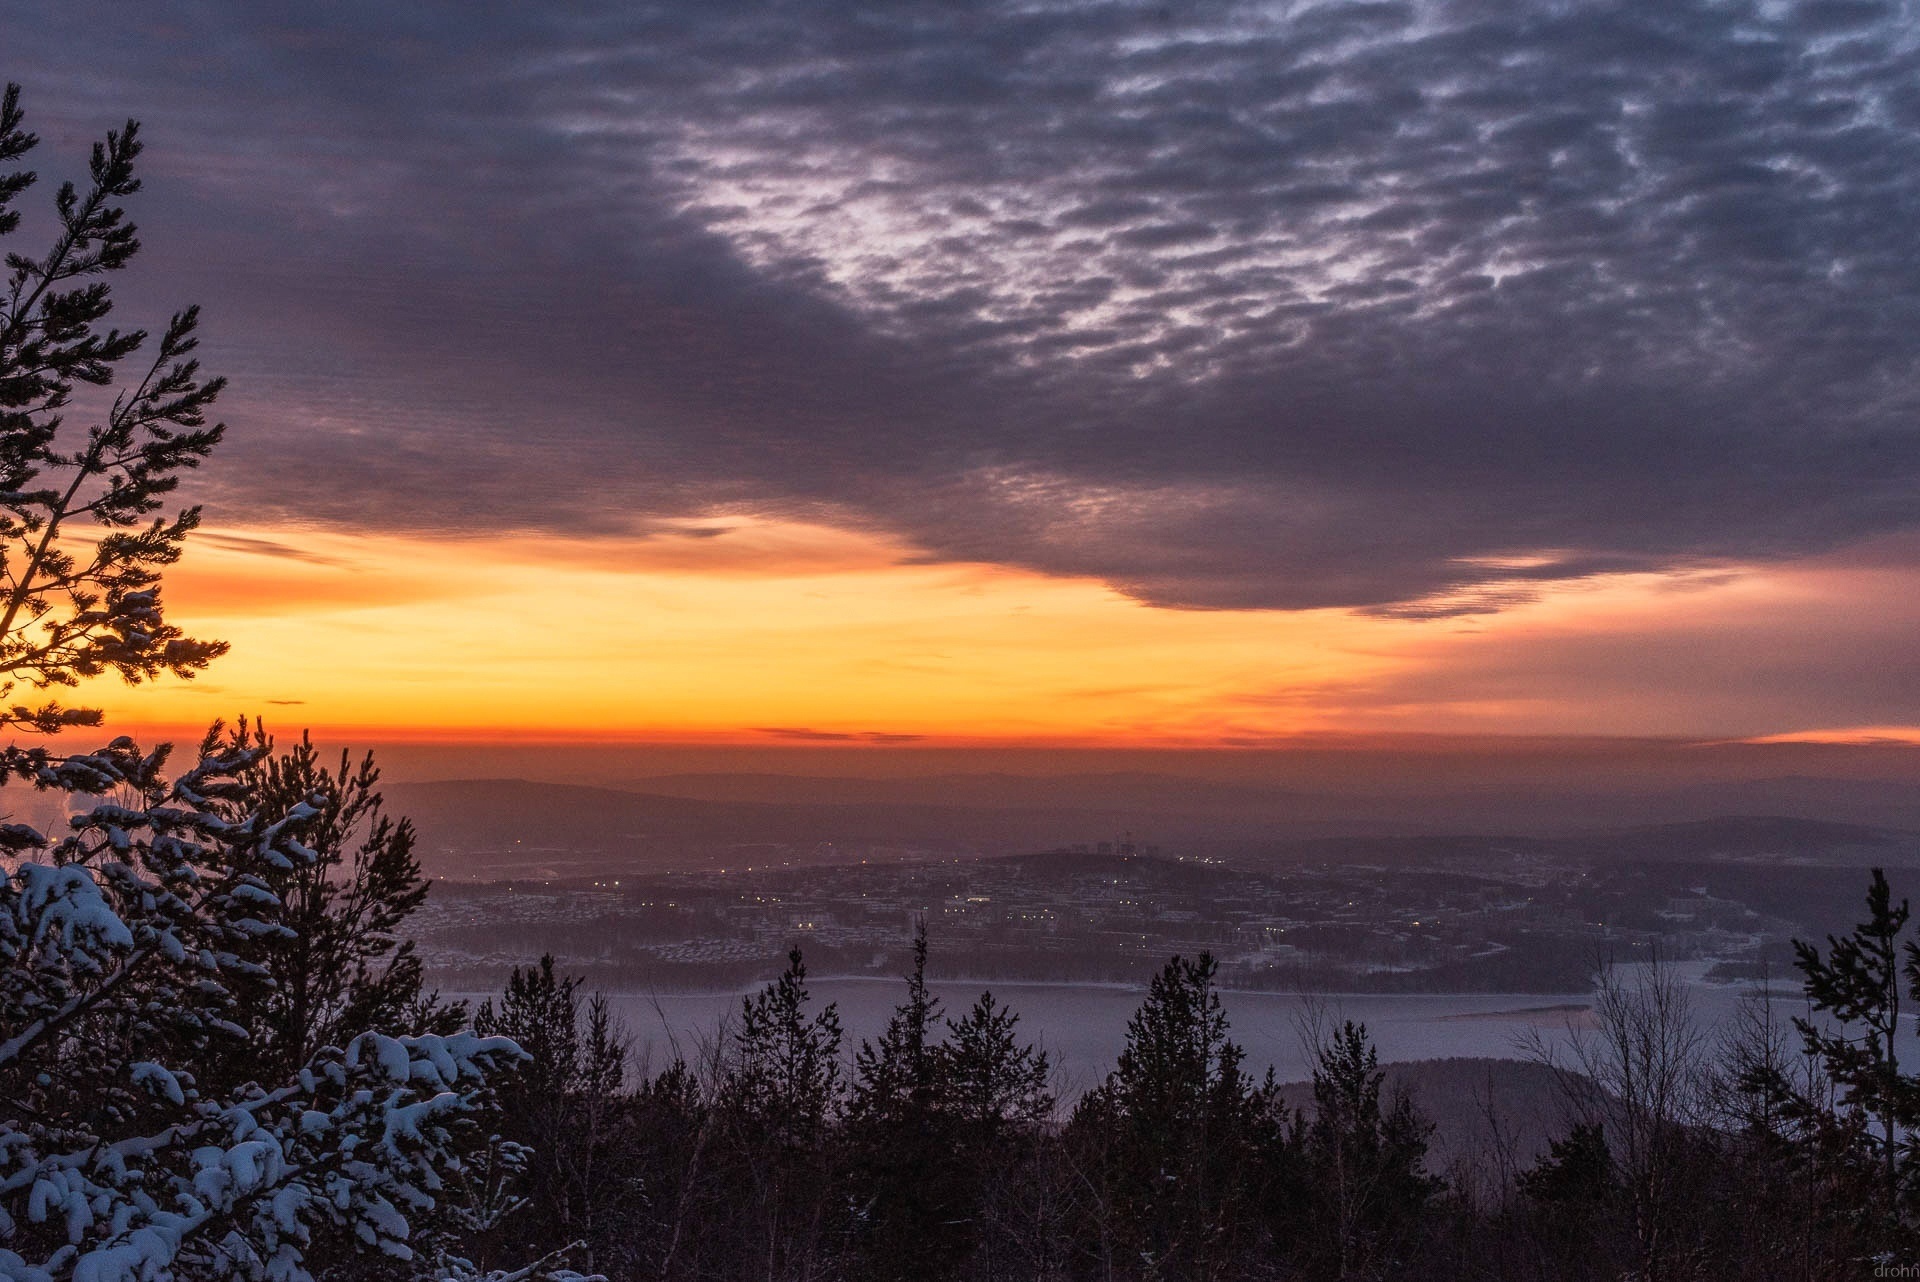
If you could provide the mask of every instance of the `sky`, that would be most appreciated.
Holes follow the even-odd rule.
[[[114,287],[127,325],[197,301],[230,436],[189,489],[207,524],[166,584],[171,617],[234,648],[196,682],[88,691],[119,725],[189,725],[236,712],[384,737],[658,739],[751,744],[1269,746],[1324,736],[1648,736],[1695,740],[1920,740],[1920,252],[1920,13],[1874,0],[1533,3],[636,3],[283,5],[26,0],[0,16],[5,77],[21,81],[43,177],[78,175],[89,140],[131,115],[144,122],[146,187],[131,209],[147,247]]]

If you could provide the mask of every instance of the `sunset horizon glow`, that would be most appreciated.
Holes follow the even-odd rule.
[[[147,146],[128,211],[146,247],[114,290],[113,325],[153,327],[178,306],[200,304],[205,372],[232,380],[215,408],[229,434],[175,497],[207,520],[164,581],[169,620],[233,648],[197,681],[87,688],[115,726],[185,728],[241,713],[383,740],[1217,749],[1413,735],[1901,746],[1920,728],[1920,278],[1907,217],[1920,188],[1910,20],[1880,6],[1710,6],[1676,12],[1606,1],[1576,15],[1344,3],[1189,10],[1061,4],[940,12],[651,5],[487,10],[440,38],[381,8],[272,15],[222,0],[185,14],[127,13],[70,0],[30,5],[11,26],[37,165],[49,183],[82,172],[90,143],[135,116]],[[32,200],[21,244],[53,228],[49,204]],[[71,427],[106,407],[83,388]]]
[[[1755,645],[1777,666],[1831,672],[1830,654],[1901,623],[1882,608],[1867,637],[1832,627],[1858,601],[1898,599],[1906,571],[1868,556],[1687,574],[1598,576],[1481,614],[1408,619],[1348,610],[1178,610],[1142,604],[1099,582],[987,564],[937,562],[897,538],[814,523],[731,515],[624,538],[358,536],[311,528],[213,526],[196,535],[166,584],[169,612],[194,634],[228,640],[234,648],[199,680],[89,686],[113,726],[174,732],[243,713],[361,738],[456,742],[557,741],[1223,748],[1412,736],[1638,736],[1698,741],[1913,742],[1920,733],[1879,719],[1837,722],[1828,694],[1797,701],[1793,685],[1757,690],[1749,679]]]

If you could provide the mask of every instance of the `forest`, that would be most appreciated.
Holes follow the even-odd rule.
[[[509,1092],[517,1139],[533,1149],[534,1197],[486,1248],[525,1256],[571,1240],[583,1266],[617,1277],[1204,1279],[1321,1278],[1848,1278],[1912,1257],[1910,1110],[1920,1080],[1898,1072],[1892,1008],[1900,987],[1886,963],[1908,915],[1876,873],[1860,930],[1803,953],[1804,982],[1816,1009],[1849,1012],[1867,1036],[1850,1040],[1757,1003],[1730,1037],[1711,1043],[1690,1024],[1682,987],[1657,968],[1601,979],[1596,1032],[1559,1071],[1565,1128],[1537,1161],[1437,1172],[1427,1162],[1431,1126],[1412,1097],[1389,1090],[1365,1029],[1348,1022],[1321,1028],[1308,1105],[1291,1108],[1274,1081],[1249,1076],[1223,1014],[1210,957],[1172,958],[1150,985],[1107,1080],[1069,1106],[1049,1096],[1046,1060],[1022,1041],[1017,1015],[986,993],[966,1012],[941,1012],[924,987],[925,936],[885,1033],[853,1050],[849,1072],[833,1008],[809,1009],[803,957],[744,1006],[728,1033],[648,1079],[626,1082],[605,1005],[544,964],[516,973],[499,1008],[482,1019],[535,1051],[536,1071]],[[1906,943],[1909,992],[1919,951]]]

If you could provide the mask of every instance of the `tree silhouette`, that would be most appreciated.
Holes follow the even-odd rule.
[[[727,1128],[732,1169],[722,1180],[739,1221],[738,1236],[753,1247],[747,1257],[755,1274],[771,1278],[816,1276],[829,1245],[829,1217],[836,1214],[832,1143],[845,1088],[840,1060],[843,1034],[835,1005],[809,1015],[806,970],[799,948],[793,948],[784,972],[761,992],[743,1000],[740,1024],[734,1039],[734,1059],[721,1086],[720,1105]]]
[[[1051,1115],[1054,1102],[1048,1087],[1049,1063],[1046,1054],[1018,1041],[1015,1032],[1020,1016],[995,1000],[991,992],[985,992],[959,1021],[947,1020],[945,1098],[963,1121],[989,1138],[1008,1128],[1039,1126]]]
[[[1273,1085],[1254,1083],[1243,1070],[1244,1051],[1229,1038],[1228,1023],[1215,985],[1216,963],[1208,953],[1191,960],[1176,955],[1152,981],[1146,999],[1129,1023],[1118,1065],[1102,1086],[1084,1096],[1069,1127],[1081,1147],[1093,1146],[1100,1155],[1089,1182],[1102,1185],[1095,1200],[1106,1236],[1122,1256],[1139,1261],[1147,1276],[1203,1279],[1222,1276],[1258,1227],[1265,1145],[1273,1107]]]
[[[1054,1109],[1048,1056],[1015,1036],[1019,1016],[984,991],[962,1018],[946,1020],[941,1097],[952,1135],[956,1197],[967,1219],[977,1276],[1047,1276],[1056,1259],[1050,1232],[1060,1199],[1051,1195],[1056,1187],[1048,1157]]]
[[[928,945],[924,924],[917,927],[912,949],[913,967],[907,978],[908,999],[895,1009],[877,1042],[863,1042],[855,1057],[855,1080],[850,1107],[852,1119],[887,1121],[934,1108],[940,1085],[941,1050],[935,1039],[941,1014],[940,1002],[928,992],[925,977]]]
[[[500,1003],[484,1002],[474,1025],[481,1034],[509,1037],[527,1056],[499,1089],[502,1136],[525,1149],[524,1206],[493,1234],[510,1259],[577,1244],[579,1261],[591,1268],[605,1264],[617,1218],[638,1210],[628,1169],[634,1156],[618,1151],[628,1109],[624,1089],[627,1049],[604,995],[595,994],[582,1003],[579,978],[559,975],[549,953],[535,966],[513,968]]]
[[[192,639],[165,621],[159,595],[160,571],[178,560],[187,536],[200,522],[198,507],[161,512],[184,471],[198,466],[221,439],[224,428],[205,419],[225,380],[202,378],[195,358],[197,307],[173,315],[145,367],[107,400],[101,392],[85,427],[67,423],[78,390],[110,387],[147,342],[146,332],[104,327],[113,305],[105,274],[124,269],[141,245],[119,202],[140,190],[132,166],[141,149],[136,121],[94,146],[86,190],[65,182],[54,197],[59,230],[45,255],[6,254],[7,280],[0,306],[0,701],[22,686],[44,691],[110,672],[133,684],[167,671],[188,678],[226,650],[225,643]],[[50,733],[99,723],[99,711],[43,702],[0,704],[0,728]],[[0,94],[0,163],[16,162],[37,144],[24,128],[17,84]],[[31,170],[0,174],[0,237],[18,229],[21,215],[10,206],[37,181]],[[13,751],[6,764],[24,774],[43,763],[43,755]]]
[[[277,1069],[291,1070],[323,1045],[340,1045],[368,1028],[396,1032],[450,1031],[464,1011],[439,1005],[424,989],[424,969],[413,942],[402,935],[406,921],[425,900],[429,887],[415,856],[412,824],[383,813],[378,770],[370,753],[355,766],[344,751],[335,770],[322,765],[308,735],[290,751],[265,757],[247,777],[268,816],[285,815],[302,806],[310,812],[302,841],[314,858],[267,876],[291,939],[264,941],[257,958],[266,982],[248,1021],[256,1054]]]
[[[916,929],[906,998],[894,1011],[878,1039],[858,1048],[846,1126],[859,1274],[873,1279],[948,1277],[964,1252],[971,1211],[962,1177],[953,1116],[946,1099],[946,1055],[937,1040],[941,1006],[926,986],[927,937],[923,923]]]
[[[44,1282],[143,1282],[158,1278],[354,1278],[368,1271],[474,1279],[436,1215],[485,1144],[492,1085],[522,1054],[510,1041],[465,1034],[397,1036],[389,1020],[418,992],[418,967],[392,933],[423,893],[406,829],[377,820],[370,764],[352,778],[317,770],[310,750],[273,764],[265,735],[243,723],[230,733],[215,723],[192,766],[169,778],[169,746],[146,752],[124,737],[95,752],[57,755],[42,747],[0,749],[0,774],[85,801],[61,837],[0,823],[0,1276]],[[137,192],[138,126],[131,121],[94,148],[86,189],[63,184],[53,202],[59,230],[44,257],[8,252],[0,310],[0,700],[24,686],[41,692],[110,673],[134,683],[168,672],[189,678],[225,650],[165,622],[158,584],[200,519],[197,507],[164,514],[167,498],[222,438],[205,417],[223,382],[202,379],[194,357],[197,311],[175,314],[140,374],[107,394],[147,336],[106,327],[112,303],[103,275],[125,268],[140,246],[119,202]],[[44,702],[0,705],[0,731],[52,733],[100,722],[99,711]],[[12,84],[0,96],[0,168],[34,147]],[[0,237],[19,229],[15,203],[36,177],[17,168],[0,173]],[[340,881],[347,837],[364,818],[372,827]],[[514,1276],[561,1277],[550,1260]]]
[[[1303,1135],[1315,1236],[1329,1246],[1321,1260],[1330,1277],[1375,1276],[1404,1251],[1438,1183],[1422,1170],[1432,1127],[1418,1116],[1405,1094],[1383,1095],[1384,1075],[1364,1026],[1347,1021],[1318,1047],[1312,1079],[1314,1114]]]
[[[1906,899],[1894,904],[1884,870],[1873,868],[1867,894],[1867,918],[1845,936],[1829,936],[1826,956],[1813,944],[1795,939],[1796,960],[1813,1010],[1827,1013],[1851,1028],[1828,1029],[1796,1016],[1795,1023],[1810,1054],[1819,1056],[1832,1079],[1843,1088],[1845,1101],[1877,1119],[1881,1128],[1882,1195],[1885,1214],[1897,1218],[1902,1200],[1904,1173],[1901,1154],[1904,1132],[1920,1120],[1920,1081],[1901,1072],[1898,1049],[1901,1012],[1902,947],[1900,937],[1911,915]],[[1904,944],[1904,975],[1914,991],[1920,994],[1920,946],[1909,940]]]
[[[743,999],[740,1027],[736,1035],[737,1059],[727,1082],[726,1103],[762,1123],[777,1147],[808,1149],[820,1143],[839,1104],[844,1087],[840,1058],[843,1035],[836,1007],[830,1004],[816,1015],[807,1014],[806,968],[799,948],[789,951],[787,969],[760,993]]]

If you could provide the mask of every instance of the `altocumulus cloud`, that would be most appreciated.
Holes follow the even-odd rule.
[[[1558,580],[1802,556],[1914,524],[1920,509],[1920,253],[1920,13],[1896,3],[1350,3],[697,4],[332,6],[299,19],[214,0],[161,16],[66,0],[14,11],[7,43],[43,133],[63,147],[128,111],[148,118],[157,168],[141,214],[155,245],[151,298],[203,297],[238,387],[229,417],[245,429],[210,480],[219,509],[390,528],[520,528],[583,534],[725,510],[803,516],[898,533],[934,559],[977,559],[1102,578],[1149,603],[1191,607],[1352,607],[1414,616],[1498,609]]]

